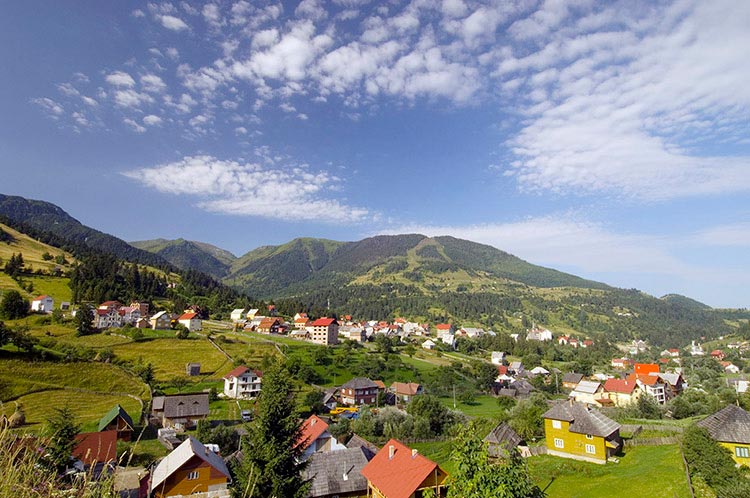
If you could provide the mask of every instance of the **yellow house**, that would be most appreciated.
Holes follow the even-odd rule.
[[[544,419],[547,453],[552,455],[586,461],[594,463],[605,464],[608,458],[618,452],[623,444],[619,433],[620,425],[599,412],[573,400],[568,400],[555,405],[543,415]]]
[[[231,480],[229,470],[220,456],[191,436],[171,452],[168,456],[161,460],[154,470],[149,488],[150,492],[149,496],[156,498],[189,495],[197,493],[205,493],[213,498],[229,498],[230,492],[226,487]]]
[[[698,426],[707,429],[712,438],[731,452],[733,458],[737,464],[750,466],[750,413],[735,405],[729,405],[716,413],[697,423]]]

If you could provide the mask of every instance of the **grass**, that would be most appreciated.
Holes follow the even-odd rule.
[[[212,377],[220,377],[232,370],[235,365],[204,338],[193,338],[184,340],[170,339],[163,338],[123,344],[112,347],[116,356],[122,359],[136,362],[151,363],[154,368],[154,376],[157,381],[164,381],[179,377],[186,377],[185,367],[187,363],[194,362],[201,363],[201,372]]]
[[[470,403],[463,403],[457,399],[456,402],[456,409],[471,417],[477,417],[494,418],[503,411],[498,405],[497,398],[487,395],[479,395]],[[442,404],[453,410],[453,398],[449,397],[442,398],[438,398]]]
[[[454,442],[450,440],[445,441],[416,443],[412,443],[407,446],[413,449],[417,449],[419,453],[435,462],[450,475],[456,473],[456,464],[450,459],[450,455],[453,448]]]
[[[13,254],[22,253],[26,269],[31,268],[35,270],[40,268],[46,270],[51,270],[60,265],[56,264],[54,260],[46,261],[42,260],[42,256],[46,251],[53,256],[63,254],[69,263],[75,260],[72,255],[62,250],[37,241],[26,235],[0,223],[0,229],[9,234],[15,239],[10,243],[0,242],[0,258],[7,262]]]
[[[35,297],[39,295],[48,295],[54,299],[54,304],[55,308],[59,308],[62,301],[72,302],[72,292],[69,286],[69,278],[47,276],[37,275],[24,277],[24,280],[32,282],[34,289],[33,293]]]
[[[630,448],[617,464],[611,463],[600,465],[545,455],[527,459],[530,472],[537,484],[547,492],[549,498],[589,498],[617,496],[648,496],[688,498],[690,493],[679,449],[675,444],[665,446],[645,446]]]

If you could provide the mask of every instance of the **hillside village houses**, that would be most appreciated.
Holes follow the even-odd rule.
[[[239,366],[224,376],[224,386],[223,393],[225,397],[236,399],[251,399],[256,397],[260,394],[262,387],[262,373],[258,370],[252,370],[244,366]]]

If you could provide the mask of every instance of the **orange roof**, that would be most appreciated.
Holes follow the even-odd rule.
[[[437,324],[436,327],[436,329],[441,330],[448,330],[452,327],[451,326],[450,324]]]
[[[72,452],[72,455],[87,465],[93,465],[100,462],[104,463],[116,461],[117,457],[116,449],[117,439],[117,431],[113,430],[109,431],[76,434],[75,441],[75,445]]]
[[[411,449],[394,439],[390,439],[362,470],[361,474],[386,498],[409,498],[432,473],[438,467],[436,463],[417,453],[413,453]]]
[[[627,394],[631,394],[637,385],[634,380],[624,379],[608,379],[604,385],[604,390],[610,392],[620,393]]]
[[[259,328],[269,328],[279,322],[279,318],[267,317],[261,320],[259,324]]]
[[[395,392],[396,394],[413,396],[417,394],[418,390],[421,386],[420,384],[411,382],[409,383],[394,382],[391,387]]]
[[[301,317],[294,320],[294,323],[306,323],[308,322],[308,318],[304,317]]]
[[[637,374],[643,374],[647,375],[651,373],[660,373],[659,366],[656,364],[652,364],[636,363],[634,366],[634,372]]]
[[[189,312],[185,313],[178,318],[178,320],[191,320],[197,317],[199,315],[195,312]]]
[[[44,295],[42,295],[35,298],[34,301],[40,301],[49,297],[50,296]]]
[[[639,374],[634,373],[629,375],[627,380],[633,382],[637,380],[646,385],[652,386],[658,384],[660,379],[657,375]]]
[[[332,324],[337,323],[335,319],[333,318],[327,318],[323,317],[316,320],[312,323],[312,326],[329,326]]]
[[[313,414],[303,422],[300,432],[300,437],[297,442],[296,446],[301,446],[303,450],[307,448],[325,432],[328,428],[328,424],[322,419],[316,415]]]
[[[383,389],[383,391],[386,387],[383,381],[381,380],[374,380],[373,382],[377,385],[379,389]]]

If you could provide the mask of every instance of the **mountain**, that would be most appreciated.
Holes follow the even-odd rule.
[[[84,225],[72,217],[61,208],[51,203],[39,200],[32,200],[17,196],[11,196],[0,194],[0,215],[39,231],[50,233],[62,239],[108,253],[124,260],[165,269],[171,266],[164,259],[159,256],[135,247],[120,239]]]
[[[180,269],[193,269],[207,274],[219,279],[225,277],[229,272],[231,266],[237,258],[229,252],[207,243],[179,239],[175,240],[156,239],[152,240],[129,242],[133,246],[157,255]]]
[[[729,331],[716,310],[683,296],[666,296],[660,299],[633,289],[620,289],[556,270],[535,265],[490,246],[446,236],[432,237],[416,234],[373,237],[354,242],[340,242],[322,239],[299,238],[282,245],[260,247],[236,259],[223,280],[227,284],[257,297],[273,300],[281,313],[292,315],[300,310],[319,315],[334,313],[355,315],[359,319],[385,319],[400,316],[432,322],[449,321],[457,324],[489,327],[497,331],[521,333],[533,322],[570,334],[605,337],[612,340],[644,339],[657,346],[681,346],[698,337],[715,337]]]

